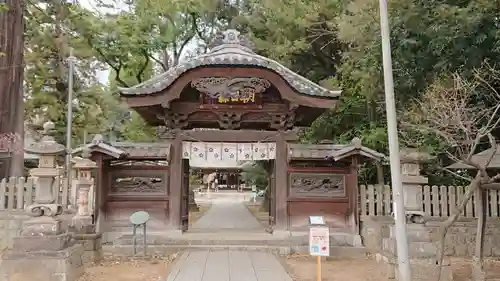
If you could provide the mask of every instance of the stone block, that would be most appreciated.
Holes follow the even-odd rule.
[[[52,236],[20,236],[14,237],[13,249],[17,252],[45,251],[59,251],[65,249],[69,244],[70,240],[70,236],[66,233]]]
[[[411,281],[427,281],[432,280],[449,281],[453,281],[453,277],[452,270],[449,259],[445,258],[442,267],[438,266],[436,260],[428,258],[430,259],[410,259],[410,269],[412,277]],[[390,254],[387,255],[383,254],[377,254],[376,257],[377,262],[382,265],[383,275],[389,280],[399,280],[397,269],[397,260],[395,256]],[[440,273],[441,275],[440,279],[437,278]]]
[[[95,263],[101,261],[103,257],[102,244],[102,234],[74,234],[73,236],[76,242],[80,244],[84,248],[83,261],[85,263]]]
[[[46,217],[37,217],[32,219],[24,221],[21,234],[24,236],[45,235],[43,236],[57,235],[63,233],[63,229],[62,220],[58,218]]]
[[[431,258],[436,257],[438,251],[438,247],[437,243],[427,242],[409,242],[408,248],[409,256],[413,258]],[[385,238],[383,241],[383,252],[387,252],[392,254],[396,254],[397,250],[396,245],[396,240],[392,238]]]
[[[8,251],[3,254],[0,266],[0,281],[30,281],[34,280],[53,281],[72,281],[76,280],[83,274],[84,270],[82,258],[83,252],[83,247],[77,244],[60,251],[38,251],[30,252]]]

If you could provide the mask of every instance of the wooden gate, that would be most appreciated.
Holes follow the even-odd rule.
[[[183,231],[187,231],[189,226],[189,179],[190,173],[189,160],[187,159],[183,159],[182,162],[182,174],[181,199],[181,230]]]

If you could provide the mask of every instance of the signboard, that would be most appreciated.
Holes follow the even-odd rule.
[[[310,216],[309,219],[309,223],[312,225],[323,225],[325,224],[323,216]]]
[[[329,228],[325,226],[311,226],[309,234],[309,251],[311,256],[330,256],[329,249],[330,251],[329,242]]]

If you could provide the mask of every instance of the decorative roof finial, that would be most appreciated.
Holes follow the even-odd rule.
[[[234,29],[229,29],[223,32],[219,32],[208,46],[212,50],[209,52],[215,52],[222,49],[230,47],[234,47],[242,49],[249,52],[253,52],[255,45],[247,37],[243,35],[238,31]]]
[[[361,143],[361,139],[357,137],[356,137],[352,139],[351,143],[355,148],[360,149],[362,147]]]
[[[93,145],[94,144],[103,143],[104,141],[104,139],[102,135],[100,134],[96,134],[92,140]]]
[[[55,124],[53,122],[49,121],[48,121],[43,124],[43,131],[44,135],[49,135],[54,128],[55,128]]]
[[[83,159],[89,159],[91,156],[91,150],[87,147],[86,146],[83,150],[81,155]]]

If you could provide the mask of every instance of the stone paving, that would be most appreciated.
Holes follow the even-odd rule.
[[[210,209],[196,222],[189,229],[202,229],[222,231],[227,230],[260,230],[264,231],[264,227],[262,225],[251,213],[245,206],[242,200],[234,200],[237,199],[230,196],[224,196],[226,197],[214,198],[209,202],[212,204]]]
[[[202,250],[184,252],[170,272],[167,281],[292,281],[276,256],[271,253],[265,252],[256,252],[240,250],[216,250],[214,251]],[[211,232],[221,232],[238,230],[243,231],[257,230],[262,231],[262,235],[267,235],[264,231],[264,227],[250,212],[245,206],[240,194],[236,194],[233,196],[216,196],[210,199],[211,207],[190,229],[196,230],[205,229]]]
[[[185,252],[176,263],[170,272],[167,281],[293,281],[287,273],[277,258],[271,253],[260,252],[238,251],[222,250],[220,251],[201,251]]]

